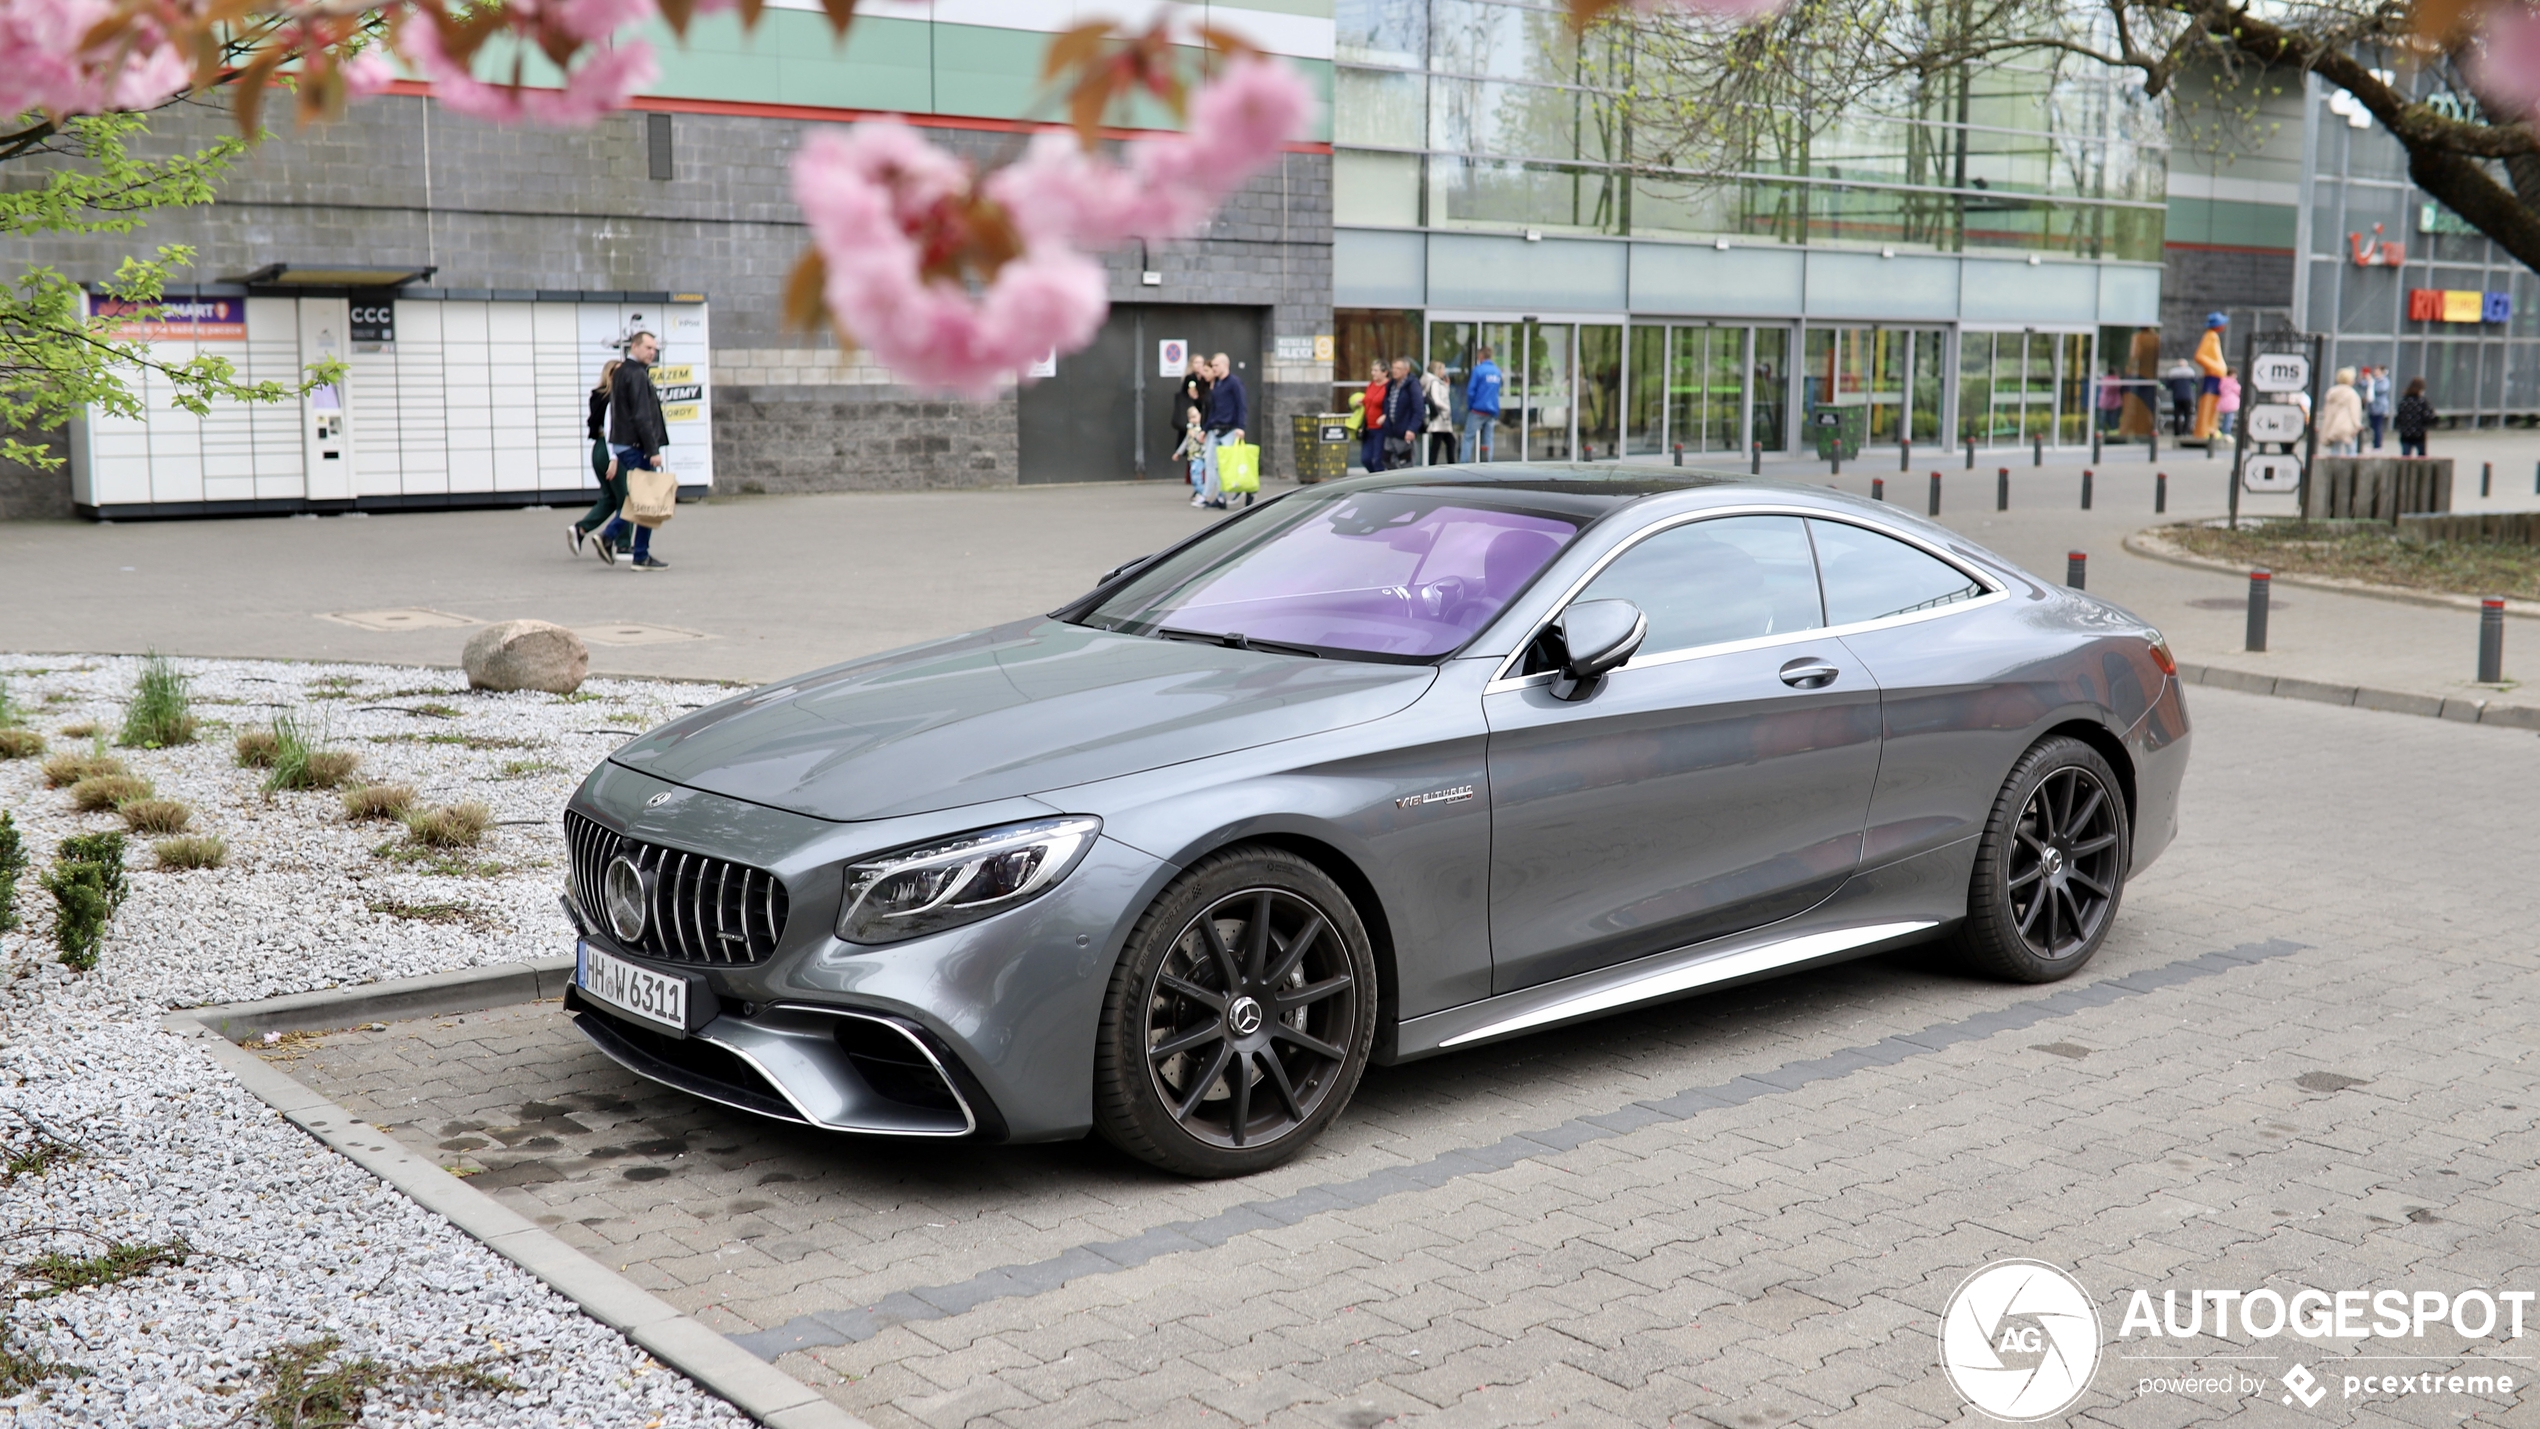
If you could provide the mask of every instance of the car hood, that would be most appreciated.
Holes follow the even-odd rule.
[[[611,755],[614,762],[675,783],[837,822],[888,818],[1038,793],[1332,730],[1386,716],[1412,703],[1435,677],[1432,668],[1312,658],[1105,632],[1051,620],[1035,619],[840,666],[715,705],[650,732]]]

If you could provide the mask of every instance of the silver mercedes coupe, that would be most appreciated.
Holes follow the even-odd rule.
[[[591,773],[564,813],[579,964],[567,1005],[597,1047],[638,1074],[737,1109],[840,1133],[1024,1141],[1100,1135],[1153,1165],[1196,1177],[1246,1174],[1292,1158],[1343,1110],[1367,1065],[1460,1052],[1613,1011],[1936,939],[1991,975],[2048,982],[2084,967],[2109,933],[2126,881],[2171,841],[2190,733],[2172,658],[2158,630],[2106,601],[2047,583],[1935,524],[1820,488],[1644,469],[1507,465],[1394,472],[1300,489],[1115,570],[1062,610],[824,669],[702,709],[626,744]]]

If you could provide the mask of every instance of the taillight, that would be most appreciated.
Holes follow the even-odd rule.
[[[2173,677],[2177,676],[2177,664],[2164,636],[2154,633],[2150,639],[2149,652],[2153,661],[2164,674]]]

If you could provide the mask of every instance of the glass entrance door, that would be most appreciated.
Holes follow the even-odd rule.
[[[1806,395],[1811,411],[1821,407],[1862,408],[1862,429],[1869,444],[1890,445],[1905,440],[1929,444],[1939,441],[1942,388],[1941,361],[1946,334],[1932,330],[1864,326],[1809,329],[1806,342]]]
[[[1572,459],[1573,373],[1573,324],[1528,322],[1523,325],[1526,366],[1523,403],[1524,459],[1531,461],[1567,461]]]

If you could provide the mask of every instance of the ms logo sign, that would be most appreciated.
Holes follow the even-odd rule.
[[[1940,1335],[1940,1357],[1953,1385],[1970,1406],[1988,1416],[2014,1423],[2052,1418],[2069,1408],[2088,1386],[2099,1355],[2102,1334],[2095,1308],[2079,1284],[2058,1268],[2039,1262],[2017,1260],[1994,1263],[1976,1272],[1958,1287],[1945,1310]]]

